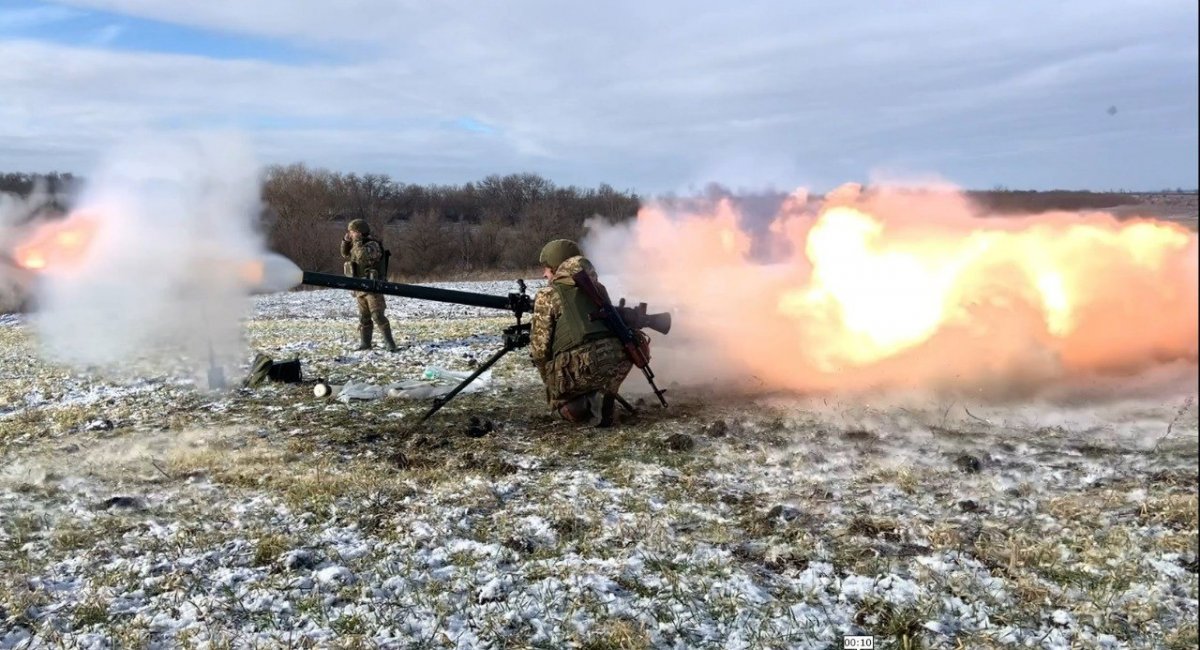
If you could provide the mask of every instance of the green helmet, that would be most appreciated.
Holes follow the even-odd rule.
[[[562,262],[571,257],[582,255],[582,253],[578,246],[574,241],[566,239],[560,239],[549,242],[545,245],[541,251],[539,258],[539,263],[552,269],[556,269]]]
[[[349,222],[348,227],[348,231],[355,231],[360,233],[363,235],[370,235],[370,228],[366,221],[360,218],[359,219],[355,219]]]

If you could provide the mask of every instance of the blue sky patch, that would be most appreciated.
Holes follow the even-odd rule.
[[[464,116],[455,121],[454,125],[460,129],[474,133],[485,134],[491,134],[496,132],[495,128],[474,118],[468,116]]]
[[[68,46],[97,47],[118,51],[192,55],[218,59],[245,59],[292,65],[335,62],[336,57],[333,53],[298,47],[282,40],[240,35],[201,28],[178,25],[92,9],[61,6],[32,0],[10,0],[0,10],[0,39],[27,39]]]

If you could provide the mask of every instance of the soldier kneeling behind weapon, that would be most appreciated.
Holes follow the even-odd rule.
[[[345,274],[350,277],[386,280],[389,253],[384,248],[381,241],[371,236],[369,225],[362,219],[355,219],[348,224],[347,231],[341,243],[341,255],[345,260]],[[381,332],[387,351],[397,351],[389,322],[385,314],[386,304],[384,294],[353,291],[359,311],[359,322],[360,344],[357,350],[366,350],[372,347],[373,328],[378,327]]]
[[[598,426],[607,427],[613,425],[618,391],[633,365],[620,339],[603,321],[589,317],[596,311],[596,306],[578,285],[576,274],[583,272],[608,303],[607,290],[599,282],[595,269],[573,240],[560,239],[547,243],[538,258],[549,285],[535,295],[530,335],[531,357],[545,384],[547,401],[553,410],[566,420],[579,423],[589,422],[597,415],[601,416]]]

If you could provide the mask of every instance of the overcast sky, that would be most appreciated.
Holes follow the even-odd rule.
[[[536,172],[561,185],[611,185],[640,192],[681,191],[713,181],[744,189],[805,187],[821,191],[845,182],[887,178],[941,178],[966,187],[1142,189],[1198,185],[1198,21],[1196,0],[941,1],[621,1],[173,0],[0,0],[0,171],[87,171],[98,156],[125,134],[148,130],[239,129],[253,139],[263,163],[302,162],[344,172],[381,172],[408,183],[461,183],[495,173]]]

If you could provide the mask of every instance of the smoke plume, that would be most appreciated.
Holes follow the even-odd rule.
[[[632,297],[675,312],[673,333],[653,340],[657,373],[685,382],[742,382],[760,389],[812,392],[889,389],[969,393],[976,396],[1015,397],[1104,377],[1131,376],[1172,361],[1194,369],[1197,356],[1197,234],[1176,224],[1142,219],[1120,220],[1104,212],[1042,214],[1018,217],[984,214],[960,192],[947,188],[862,187],[848,184],[816,201],[801,190],[781,201],[765,229],[755,214],[747,217],[729,197],[718,197],[706,206],[678,202],[647,205],[634,221],[615,225],[593,220],[582,244],[614,294]]]
[[[233,363],[245,356],[241,331],[249,306],[248,295],[261,280],[265,244],[255,225],[260,205],[258,166],[246,145],[237,139],[222,137],[159,137],[128,142],[111,153],[88,179],[72,212],[64,221],[41,224],[41,230],[26,238],[12,253],[21,265],[38,271],[35,289],[36,311],[32,319],[47,357],[79,367],[118,370],[134,362],[151,362],[177,370],[181,362],[197,374],[207,368]]]

